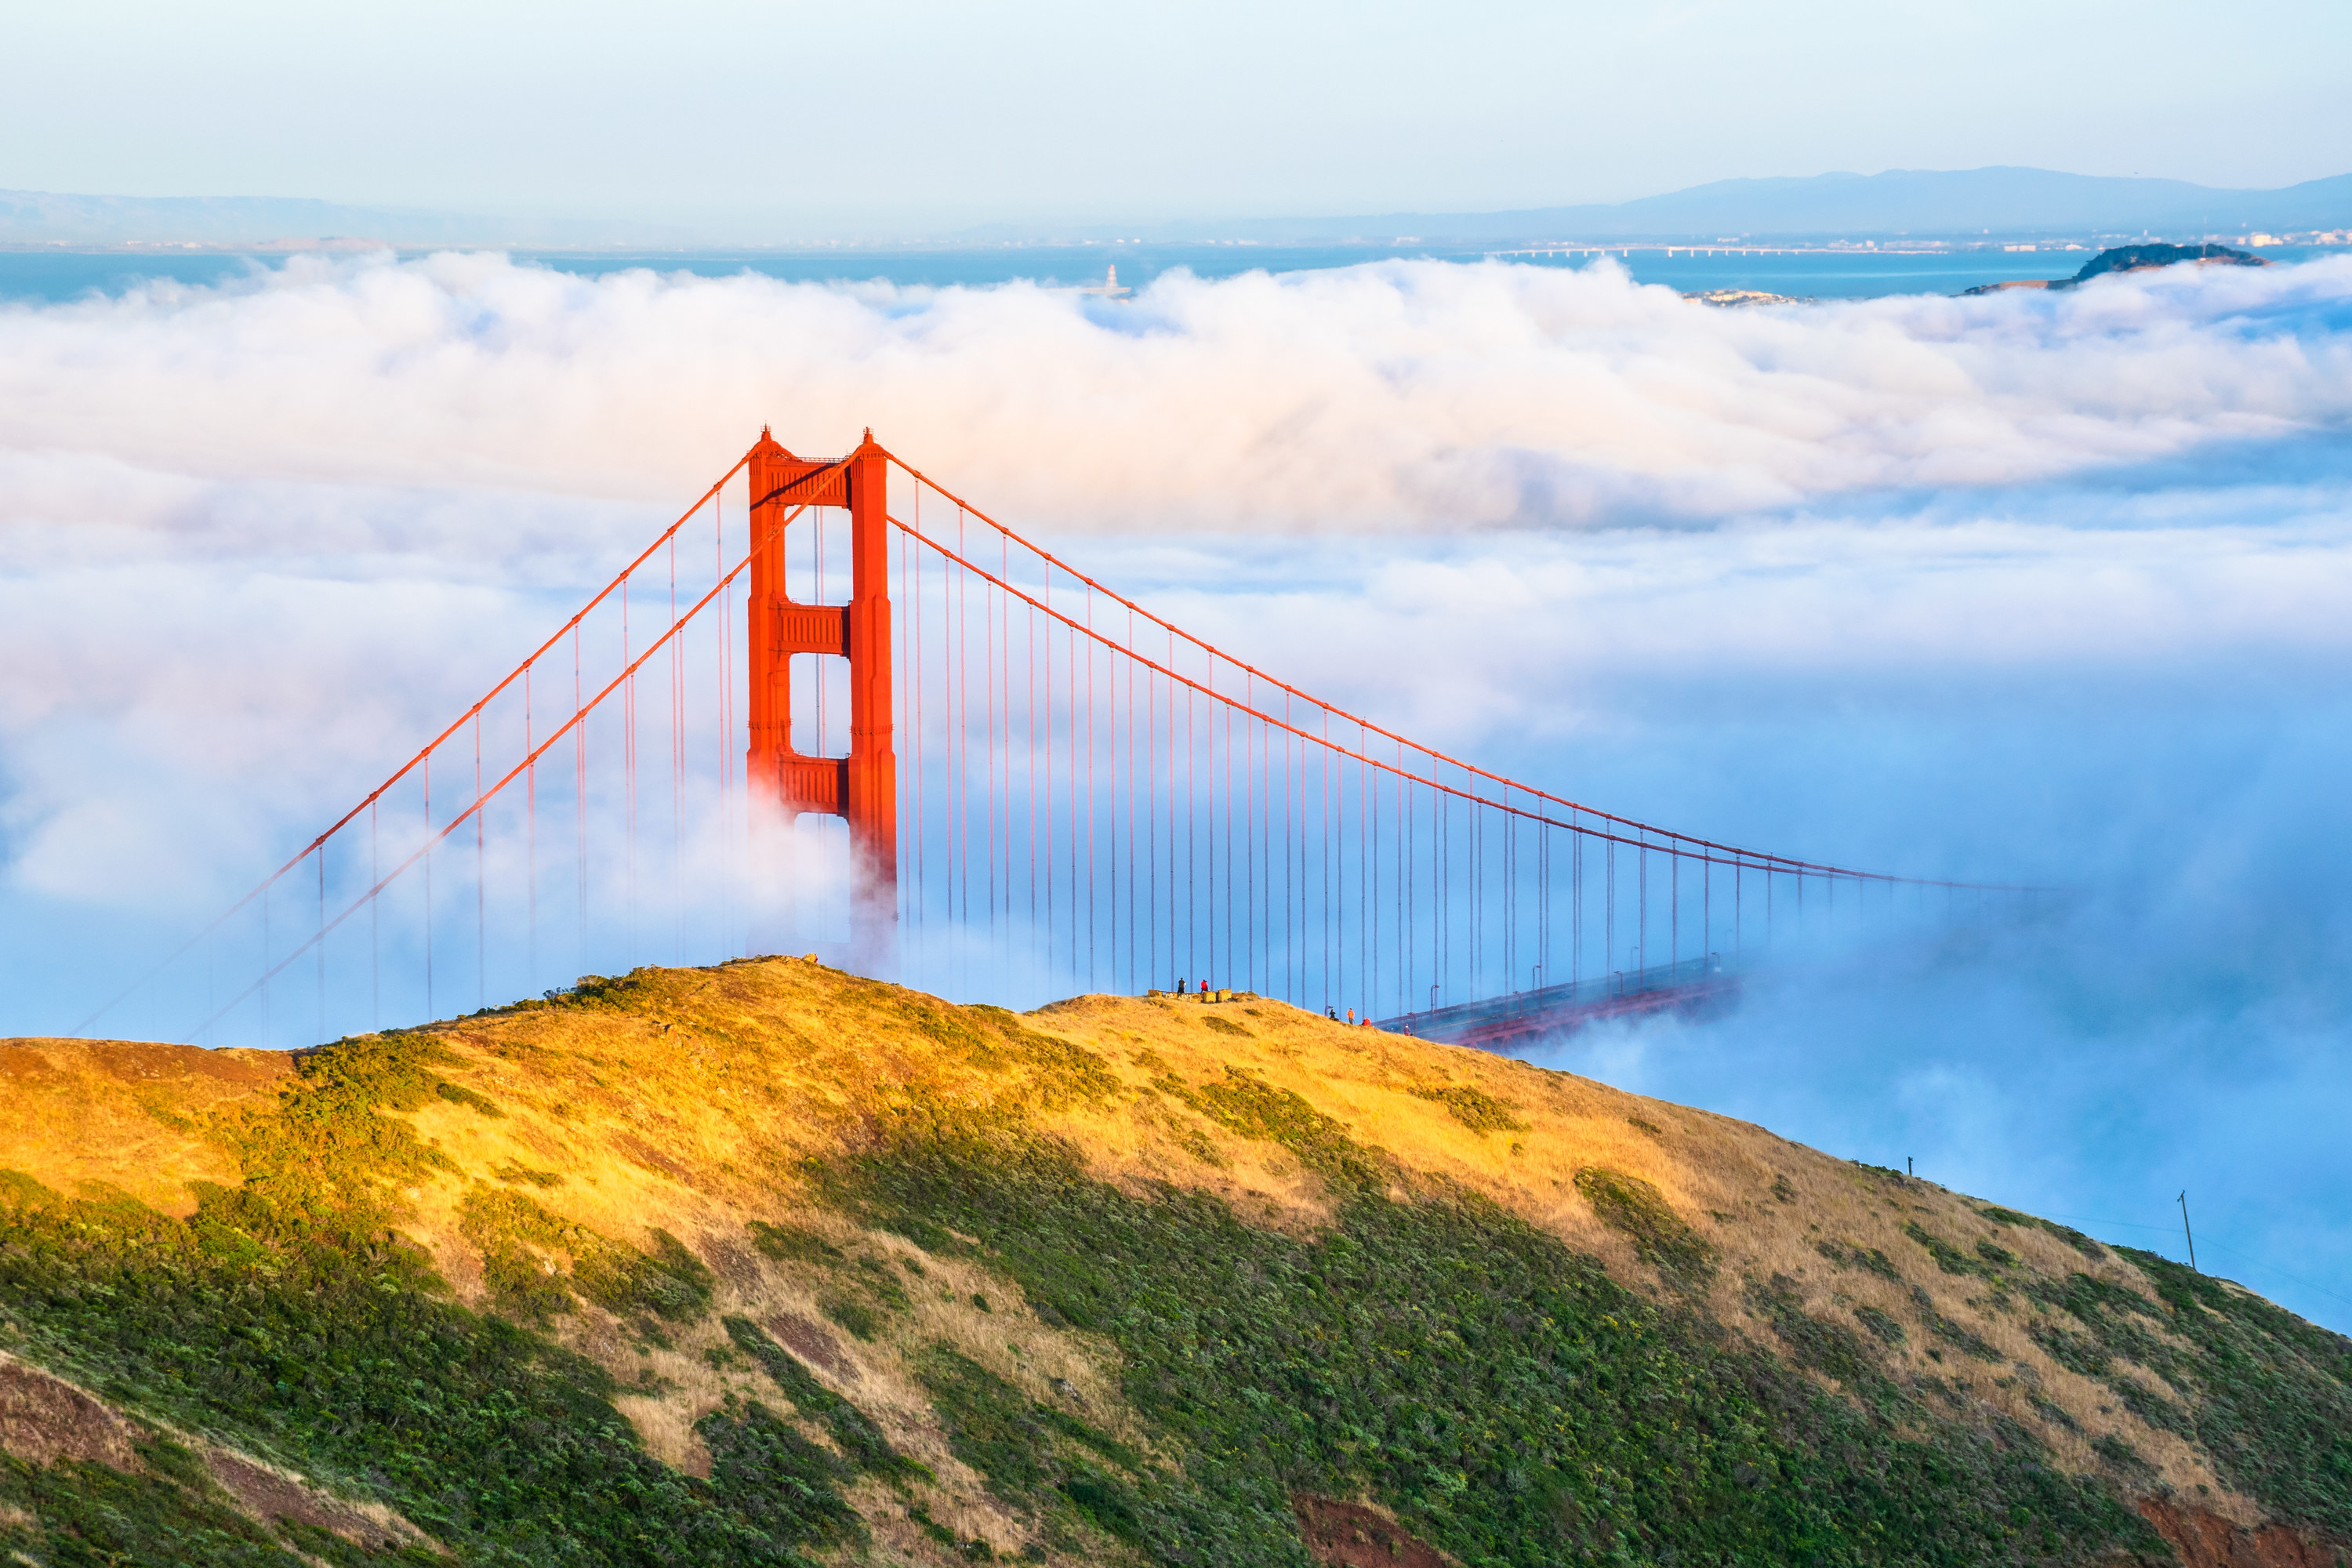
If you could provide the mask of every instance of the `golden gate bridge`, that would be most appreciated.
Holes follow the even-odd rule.
[[[1238,990],[1423,1037],[1502,1048],[1606,1016],[1720,1004],[1738,985],[1742,959],[1795,928],[1936,910],[2015,889],[1898,876],[1736,847],[1595,809],[1448,755],[1281,681],[1106,587],[866,437],[845,458],[797,458],[767,433],[667,529],[473,705],[230,908],[76,1029],[137,1019],[160,1035],[209,1044],[303,1044],[536,995],[550,977],[818,947],[855,969],[969,999],[1031,1002],[1079,990]]]

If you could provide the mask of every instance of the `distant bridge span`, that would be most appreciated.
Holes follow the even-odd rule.
[[[1706,1016],[1732,1005],[1740,991],[1740,976],[1727,971],[1719,955],[1709,954],[1659,966],[1508,994],[1381,1020],[1373,1027],[1438,1042],[1475,1047],[1507,1054],[1548,1039],[1558,1039],[1598,1023],[1670,1012],[1691,1017]]]

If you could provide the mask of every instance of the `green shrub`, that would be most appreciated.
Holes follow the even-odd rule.
[[[1965,1326],[1938,1313],[1932,1298],[1923,1288],[1915,1287],[1913,1290],[1914,1303],[1931,1334],[1973,1359],[1996,1363],[2003,1359],[1999,1352]]]
[[[501,1120],[506,1113],[487,1097],[467,1087],[444,1080],[435,1084],[435,1093],[442,1100],[469,1107],[483,1116]]]
[[[2095,1262],[2107,1255],[2105,1247],[2079,1230],[2042,1218],[1997,1205],[1986,1205],[1976,1210],[1981,1216],[1995,1223],[2010,1226],[2039,1228],[2065,1240],[2080,1253]]]
[[[747,1319],[730,1315],[721,1321],[733,1342],[755,1360],[803,1415],[823,1425],[856,1467],[894,1480],[933,1478],[927,1468],[897,1453],[878,1426],[854,1405],[819,1382],[800,1362]]]
[[[100,1465],[66,1460],[41,1468],[0,1454],[0,1517],[11,1507],[33,1517],[34,1524],[16,1529],[0,1522],[0,1562],[64,1564],[149,1563],[200,1568],[302,1568],[303,1559],[284,1536],[246,1518],[210,1485],[194,1456],[169,1440],[152,1436],[135,1445],[142,1473],[125,1473]],[[362,1561],[363,1553],[331,1536],[332,1563]],[[430,1561],[421,1551],[394,1560]]]
[[[842,1259],[842,1252],[813,1232],[798,1226],[752,1220],[747,1225],[755,1249],[776,1261],[820,1263]]]
[[[1992,1267],[1986,1259],[1965,1253],[1915,1221],[1906,1223],[1905,1234],[1927,1251],[1943,1273],[1960,1276],[1991,1276]]]
[[[2153,1531],[2100,1483],[2063,1476],[2019,1432],[1986,1433],[1913,1407],[1900,1423],[1822,1391],[1777,1357],[1740,1346],[1696,1312],[1649,1305],[1596,1264],[1479,1197],[1423,1182],[1410,1201],[1391,1201],[1386,1183],[1335,1185],[1335,1223],[1308,1240],[1248,1226],[1213,1196],[1179,1188],[1134,1193],[1089,1177],[1075,1152],[1007,1128],[974,1129],[919,1106],[826,1174],[826,1189],[870,1225],[975,1236],[989,1266],[1014,1277],[1041,1317],[1105,1337],[1117,1351],[1125,1400],[1152,1431],[1156,1467],[1134,1471],[1076,1439],[1007,1436],[1045,1416],[949,1363],[928,1373],[943,1415],[958,1407],[966,1445],[995,1465],[1006,1489],[1079,1506],[1050,1465],[1093,1464],[1131,1487],[1142,1551],[1183,1563],[1304,1565],[1288,1503],[1292,1493],[1373,1498],[1461,1563],[1498,1567],[1595,1560],[1774,1564],[1949,1563],[2089,1558],[2109,1552],[2162,1552]],[[1313,1151],[1328,1169],[1381,1171],[1385,1159],[1262,1087],[1228,1091],[1233,1119]]]
[[[698,1427],[716,1463],[709,1481],[678,1474],[648,1456],[611,1403],[614,1383],[599,1366],[521,1327],[457,1306],[421,1251],[385,1234],[349,1228],[354,1206],[339,1203],[352,1168],[396,1143],[364,1145],[322,1173],[333,1185],[305,1205],[283,1164],[266,1173],[269,1196],[212,1188],[195,1217],[180,1222],[123,1201],[66,1200],[26,1181],[6,1183],[0,1202],[0,1331],[15,1353],[92,1386],[114,1402],[209,1434],[394,1507],[470,1561],[539,1564],[778,1564],[854,1537],[854,1518],[803,1440],[753,1409],[714,1412]],[[39,1517],[42,1531],[77,1532],[89,1548],[54,1545],[42,1563],[271,1563],[282,1560],[225,1521],[145,1479],[0,1463],[0,1495]],[[349,1550],[305,1534],[302,1548],[331,1562],[357,1561]],[[147,1550],[139,1543],[159,1530],[191,1544]],[[249,1221],[237,1247],[218,1240]]]
[[[1348,1136],[1339,1122],[1318,1111],[1295,1091],[1275,1089],[1256,1075],[1228,1066],[1225,1078],[1184,1092],[1185,1099],[1202,1113],[1243,1137],[1274,1142],[1290,1151],[1311,1169],[1345,1189],[1382,1184],[1384,1173],[1379,1163]]]
[[[1907,1342],[1907,1334],[1901,1321],[1882,1310],[1868,1304],[1860,1304],[1852,1308],[1853,1315],[1875,1337],[1887,1345],[1899,1347]]]
[[[1882,1249],[1864,1248],[1853,1243],[1825,1239],[1814,1242],[1814,1251],[1841,1269],[1859,1269],[1890,1281],[1900,1282],[1902,1275]]]
[[[1167,1510],[1167,1477],[1152,1476],[1161,1504],[1153,1507],[1131,1478],[1146,1468],[1137,1455],[1066,1413],[1038,1404],[969,1357],[944,1346],[932,1346],[917,1369],[946,1427],[950,1450],[987,1479],[999,1497],[1017,1507],[1045,1514],[1050,1533],[1080,1520],[1117,1540],[1145,1545],[1148,1534],[1162,1534],[1164,1545],[1181,1525],[1181,1512],[1206,1502],[1175,1488],[1178,1513]],[[1147,1516],[1158,1529],[1147,1531]]]
[[[1527,1131],[1528,1124],[1519,1119],[1507,1104],[1475,1087],[1467,1085],[1447,1085],[1433,1088],[1414,1088],[1410,1091],[1417,1098],[1443,1104],[1456,1121],[1478,1132]]]
[[[857,1339],[867,1342],[875,1341],[886,1324],[886,1319],[865,1301],[844,1294],[833,1293],[820,1297],[818,1306],[823,1314]]]
[[[1748,1279],[1743,1293],[1748,1307],[1769,1321],[1798,1365],[1815,1369],[1837,1380],[1859,1398],[1880,1410],[1892,1410],[1902,1403],[1900,1393],[1885,1374],[1875,1352],[1848,1327],[1813,1317],[1803,1310],[1801,1295],[1792,1279],[1777,1273],[1763,1284]]]
[[[483,1253],[485,1277],[501,1308],[534,1322],[568,1310],[570,1290],[618,1314],[646,1312],[672,1321],[692,1321],[707,1314],[714,1282],[709,1269],[668,1231],[653,1230],[655,1251],[650,1257],[551,1213],[529,1196],[476,1183],[467,1189],[461,1208],[460,1234]]]
[[[1655,1268],[1671,1282],[1687,1289],[1703,1289],[1715,1273],[1714,1249],[1675,1212],[1654,1184],[1602,1167],[1587,1167],[1577,1172],[1572,1181],[1603,1223],[1630,1237],[1640,1258]]]

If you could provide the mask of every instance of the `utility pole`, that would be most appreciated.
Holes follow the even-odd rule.
[[[2185,1189],[2179,1195],[2179,1201],[2183,1214],[2184,1236],[2188,1245],[2189,1257],[2192,1271],[2198,1271],[2195,1258],[2193,1242],[2193,1234],[2190,1229],[2189,1212],[2186,1205]]]

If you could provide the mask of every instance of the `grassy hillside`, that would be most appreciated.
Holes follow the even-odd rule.
[[[1086,997],[1016,1016],[776,959],[591,981],[556,998],[294,1056],[39,1040],[0,1043],[0,1547],[29,1563],[1952,1563],[2077,1561],[2335,1563],[2352,1534],[2352,1344],[2227,1283],[1735,1122],[1511,1061],[1332,1024],[1277,1003]]]

